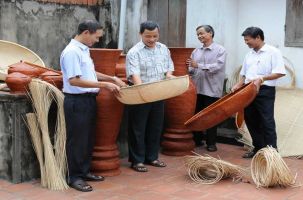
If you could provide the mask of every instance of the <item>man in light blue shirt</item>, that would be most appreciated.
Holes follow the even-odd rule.
[[[87,20],[79,24],[77,34],[66,47],[61,54],[60,61],[63,77],[63,91],[65,95],[64,107],[67,137],[66,146],[66,150],[68,165],[68,184],[77,190],[84,192],[92,191],[92,187],[85,181],[100,181],[104,180],[104,177],[94,175],[90,173],[90,167],[94,142],[94,136],[96,120],[96,97],[101,87],[102,88],[112,91],[115,95],[119,95],[120,86],[126,85],[120,79],[103,74],[95,71],[93,62],[90,56],[89,48],[102,37],[103,33],[102,28],[98,22],[91,20]],[[105,82],[105,81],[112,81],[115,83]]]
[[[128,106],[129,116],[129,129],[128,133],[129,139],[129,159],[132,169],[139,172],[147,172],[148,170],[144,164],[145,163],[157,167],[164,167],[167,165],[163,162],[158,160],[158,154],[160,146],[160,138],[162,130],[164,115],[164,101],[158,101],[137,105],[132,105]],[[149,21],[141,23],[140,28],[140,36],[143,39],[128,51],[126,59],[126,67],[127,77],[130,83],[135,85],[150,82],[161,80],[172,77],[172,72],[174,69],[173,63],[171,59],[169,50],[165,45],[158,42],[159,36],[159,27],[156,23]]]

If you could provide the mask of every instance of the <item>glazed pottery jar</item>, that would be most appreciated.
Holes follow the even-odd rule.
[[[31,81],[31,77],[27,75],[18,72],[14,72],[7,75],[5,81],[7,85],[10,89],[10,92],[13,93],[26,93],[28,89],[28,85]]]
[[[118,147],[116,143],[120,128],[120,125],[124,108],[124,105],[117,100],[117,99],[112,93],[105,89],[102,89],[97,97],[97,115],[96,134],[94,150],[93,149],[92,171],[97,174],[105,176],[113,176],[121,174],[120,163]],[[106,74],[106,75],[115,76],[115,72],[116,64],[122,51],[123,50],[111,49],[91,49],[90,53],[94,63],[96,71]]]
[[[126,55],[124,54],[120,54],[118,61],[116,65],[116,71],[115,75],[125,82],[126,82]]]
[[[42,73],[47,71],[47,69],[43,69],[43,67],[35,67],[34,65],[30,65],[30,64],[26,62],[20,61],[20,62],[10,65],[8,70],[8,74],[16,72],[23,73],[21,74],[27,75],[31,77],[37,77]]]
[[[63,84],[63,79],[62,75],[53,71],[49,71],[45,72],[41,74],[40,74],[39,78],[49,83],[54,85],[55,86],[59,89],[62,90]]]
[[[187,91],[181,95],[167,100],[165,100],[165,129],[163,137],[163,140],[161,144],[162,148],[162,153],[167,155],[176,156],[181,156],[190,154],[194,149],[194,145],[193,136],[191,130],[185,127],[184,122],[192,116],[193,116],[195,112],[196,100],[196,88],[191,80],[189,87]],[[174,65],[175,69],[173,75],[177,76],[188,75],[188,69],[186,65],[186,61],[190,56],[194,48],[169,48]]]

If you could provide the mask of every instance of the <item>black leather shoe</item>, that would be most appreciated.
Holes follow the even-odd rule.
[[[91,173],[88,173],[84,178],[85,181],[103,181],[105,178],[102,176],[95,175]]]
[[[195,141],[195,146],[198,147],[205,145],[204,144],[204,142],[202,141]]]
[[[255,151],[248,151],[250,152],[245,152],[247,153],[243,154],[242,158],[253,158],[256,153]]]
[[[206,151],[213,152],[217,151],[217,149],[216,145],[208,145],[206,149],[208,150]]]

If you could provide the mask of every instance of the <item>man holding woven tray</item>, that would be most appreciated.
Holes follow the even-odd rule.
[[[124,82],[117,78],[105,75],[95,71],[94,65],[90,56],[89,47],[96,43],[103,34],[103,29],[97,21],[87,20],[79,24],[77,34],[66,47],[61,54],[60,61],[63,77],[63,91],[65,95],[64,102],[64,107],[66,126],[67,137],[66,146],[66,150],[68,165],[68,181],[69,185],[77,190],[84,192],[92,191],[92,187],[85,181],[100,181],[104,180],[104,177],[91,174],[90,172],[90,168],[94,143],[96,116],[96,96],[98,95],[100,88],[103,88],[112,91],[115,95],[119,95],[120,86],[125,86]],[[108,82],[102,82],[105,81],[113,81],[115,84]]]
[[[244,40],[248,47],[252,49],[245,57],[240,74],[242,77],[240,81],[232,88],[232,91],[236,90],[244,84],[253,81],[257,88],[258,94],[251,104],[245,108],[244,115],[245,122],[253,140],[254,150],[246,153],[241,157],[246,158],[252,158],[258,150],[268,145],[277,149],[277,142],[276,127],[274,117],[275,87],[277,79],[285,75],[285,68],[281,52],[276,48],[264,42],[264,33],[259,27],[249,27],[241,34],[244,36]]]
[[[162,131],[164,115],[164,101],[158,101],[149,103],[128,106],[129,120],[128,142],[129,148],[129,160],[131,163],[131,168],[139,172],[147,172],[148,170],[144,163],[157,167],[164,167],[167,165],[163,162],[158,160],[158,154],[160,146],[160,139]],[[159,26],[155,22],[147,21],[140,24],[140,35],[142,40],[129,50],[126,57],[126,69],[128,81],[132,84],[136,85],[138,84],[157,81],[172,77],[172,72],[174,69],[173,63],[171,59],[169,50],[166,46],[158,42],[159,36]]]

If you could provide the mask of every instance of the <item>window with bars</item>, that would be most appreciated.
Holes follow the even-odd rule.
[[[286,13],[285,34],[285,46],[294,47],[303,47],[303,0],[287,0],[286,9]]]

